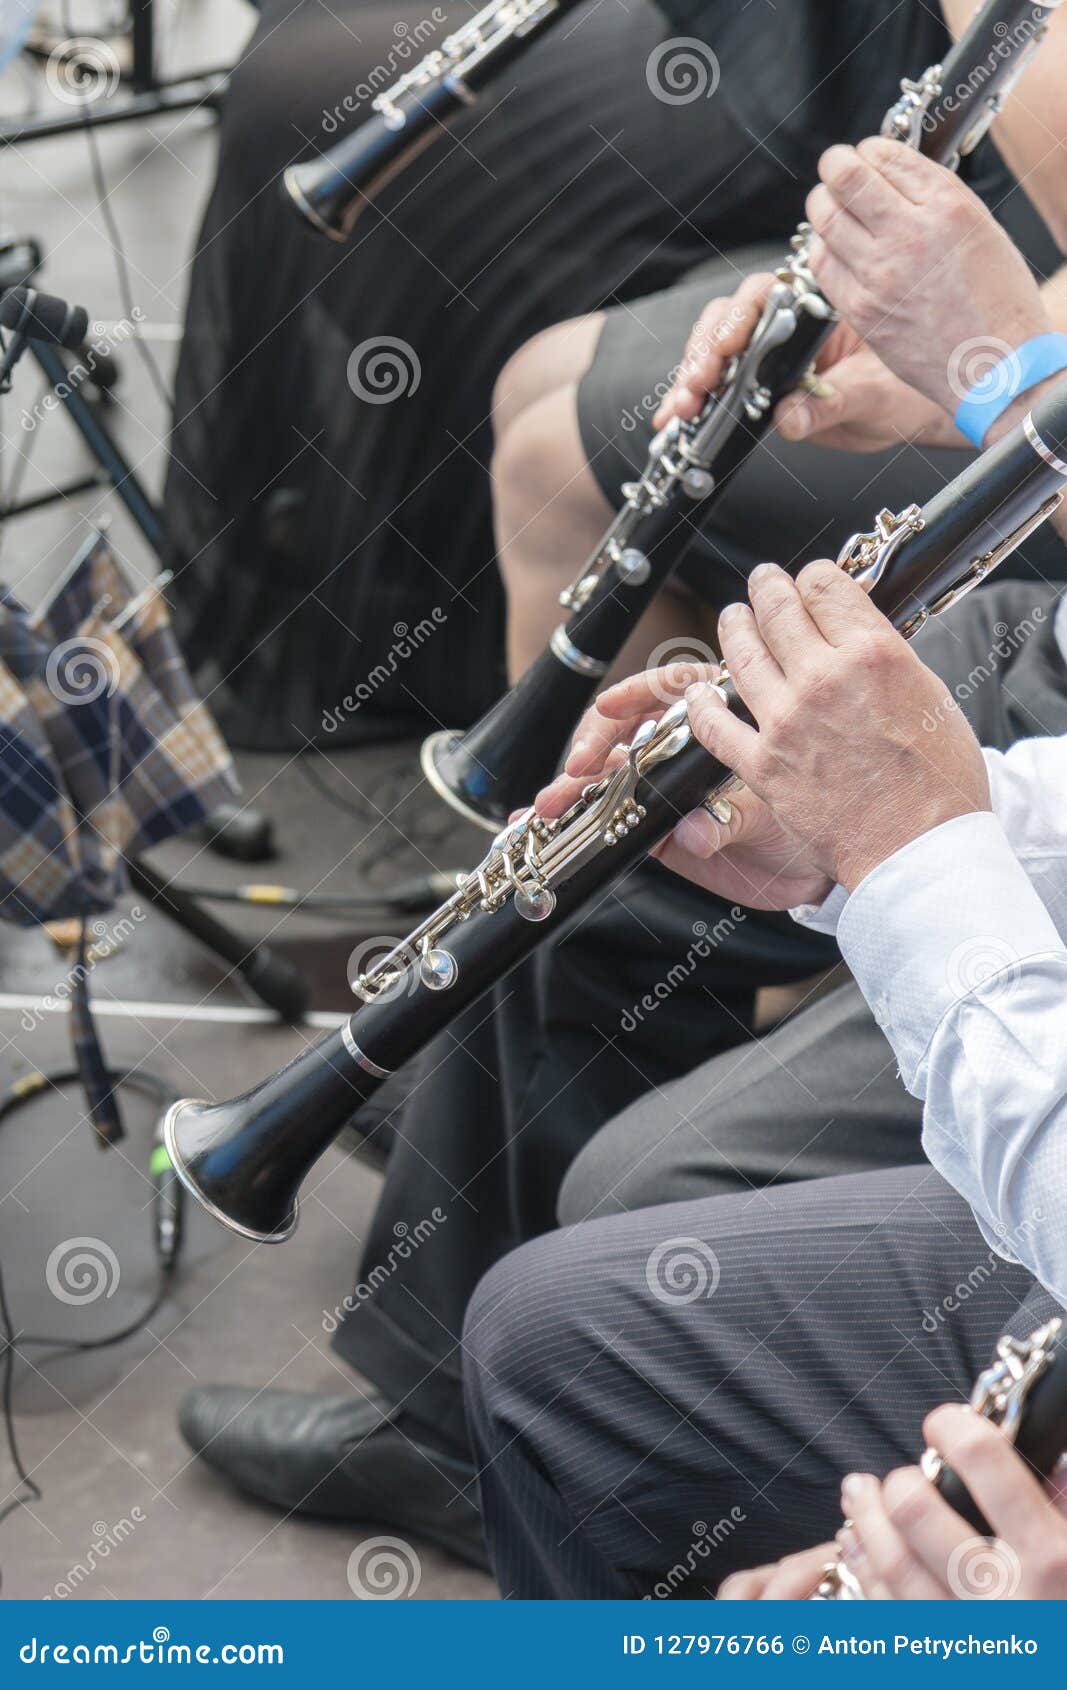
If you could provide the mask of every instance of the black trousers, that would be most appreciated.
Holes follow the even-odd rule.
[[[840,1526],[839,1483],[848,1471],[882,1472],[918,1458],[923,1416],[940,1402],[965,1398],[1002,1331],[1030,1332],[1059,1309],[1026,1272],[992,1253],[962,1199],[930,1168],[921,1166],[642,1210],[587,1223],[529,1243],[491,1271],[472,1299],[465,1335],[468,1405],[491,1560],[503,1595],[521,1598],[618,1598],[711,1595],[727,1574],[828,1540]]]
[[[900,1085],[890,1048],[876,1027],[856,1028],[856,1006],[839,1016],[833,998],[814,1005],[756,1044],[751,1035],[756,987],[805,978],[838,957],[835,945],[782,917],[734,911],[650,864],[507,979],[431,1045],[403,1083],[384,1188],[358,1270],[356,1292],[333,1343],[341,1355],[385,1394],[458,1449],[467,1447],[460,1388],[463,1311],[478,1280],[504,1253],[556,1224],[560,1185],[573,1161],[580,1158],[564,1198],[567,1221],[604,1209],[649,1204],[918,1161],[921,1111]],[[1067,678],[1053,632],[1055,589],[1010,583],[989,587],[919,636],[925,661],[947,678],[984,743],[1003,747],[1028,734],[1067,731]],[[855,1040],[861,1061],[840,1050],[844,1039]]]

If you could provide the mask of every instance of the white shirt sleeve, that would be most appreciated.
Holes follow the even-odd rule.
[[[989,776],[992,807],[1013,850],[1052,917],[1062,938],[1067,939],[1067,736],[1021,740],[1004,753],[988,749],[983,750]]]
[[[1067,945],[1036,887],[1039,880],[1059,905],[1067,890],[1067,804],[1061,804],[1059,840],[1053,837],[1050,794],[1028,783],[1043,754],[1027,751],[1021,760],[1004,755],[1003,793],[1012,813],[1025,820],[1027,864],[999,817],[987,812],[957,818],[916,839],[869,874],[847,900],[836,930],[843,954],[898,1058],[904,1085],[925,1103],[923,1143],[930,1161],[970,1203],[988,1241],[1001,1255],[1023,1262],[1058,1299],[1067,1303]],[[1067,742],[1033,741],[1030,747],[1059,745],[1061,794],[1067,766]],[[1049,863],[1060,865],[1057,892]]]
[[[993,809],[1014,852],[1056,924],[1059,934],[1067,941],[1067,735],[1019,741],[1006,752],[984,749]],[[790,912],[799,923],[834,936],[849,897],[842,887],[835,887],[821,906],[801,905]]]

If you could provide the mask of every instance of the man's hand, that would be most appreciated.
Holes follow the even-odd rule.
[[[770,1564],[732,1575],[723,1582],[717,1593],[718,1600],[801,1600],[809,1598],[819,1583],[824,1568],[838,1559],[838,1546],[833,1541]]]
[[[807,215],[816,232],[811,242],[811,267],[825,296],[893,374],[951,417],[966,392],[999,358],[1050,327],[1040,291],[1022,255],[976,195],[956,175],[899,142],[873,137],[855,147],[833,146],[820,159],[820,183],[807,198]],[[1011,425],[1005,420],[994,437]]]
[[[997,1535],[992,1541],[980,1537],[947,1504],[916,1467],[900,1469],[881,1482],[871,1475],[851,1474],[842,1487],[842,1509],[851,1523],[838,1536],[842,1554],[868,1597],[886,1599],[1067,1599],[1067,1497],[1062,1479],[1043,1486],[997,1428],[957,1404],[936,1409],[926,1420],[926,1437],[959,1476]]]
[[[783,439],[793,441],[810,440],[826,448],[859,453],[884,451],[912,441],[930,447],[963,447],[968,443],[941,408],[892,374],[876,353],[866,346],[846,323],[840,323],[816,360],[817,379],[790,394],[774,409],[774,424]]]
[[[717,670],[681,664],[633,677],[604,692],[579,725],[561,776],[538,795],[534,808],[547,819],[561,815],[592,780],[620,765],[637,724],[684,692],[694,733],[750,790],[731,796],[732,819],[725,826],[700,809],[682,821],[656,851],[666,865],[715,893],[753,908],[783,908],[822,900],[835,882],[851,891],[868,872],[916,837],[960,815],[990,808],[987,773],[978,744],[943,683],[926,668],[871,603],[862,587],[828,560],[807,565],[795,582],[775,564],[761,565],[749,578],[749,604],[728,605],[719,622],[719,643],[736,689],[758,723],[754,728],[729,713],[716,686]]]
[[[661,428],[673,415],[689,421],[697,416],[710,392],[718,386],[729,360],[747,344],[759,320],[767,295],[775,280],[771,273],[757,273],[745,278],[732,296],[713,298],[701,314],[691,334],[671,388],[654,416],[654,427]]]
[[[967,444],[951,421],[962,398],[994,363],[1051,326],[1040,290],[1020,252],[977,196],[956,175],[897,141],[876,137],[852,147],[834,145],[820,159],[820,183],[807,198],[807,213],[814,229],[810,263],[819,285],[842,318],[816,360],[816,381],[778,404],[772,420],[782,437],[858,452],[877,451],[911,440],[933,447]],[[746,278],[732,297],[712,299],[693,330],[677,375],[654,420],[659,428],[673,416],[692,421],[721,380],[727,363],[750,339],[775,278],[765,273]],[[1050,379],[1027,391],[993,424],[985,444],[991,444],[1017,422]]]
[[[672,833],[655,847],[653,854],[675,872],[723,898],[752,908],[785,909],[804,903],[821,903],[833,885],[824,874],[810,865],[794,839],[784,831],[765,804],[751,792],[742,791],[730,794],[730,820],[720,824],[702,807],[680,821]],[[581,720],[561,775],[537,796],[535,810],[547,819],[559,816],[576,801],[587,784],[624,763],[627,744],[642,721],[658,716],[700,678],[714,684],[719,668],[699,663],[677,663],[634,676],[606,690]]]
[[[966,444],[942,409],[898,379],[845,321],[838,324],[815,360],[816,379],[779,403],[771,420],[784,440],[817,439],[822,446],[853,452],[876,452],[913,440],[932,446]],[[654,417],[656,428],[675,416],[687,421],[694,419],[721,380],[728,360],[745,346],[757,323],[774,276],[762,274],[748,278],[731,298],[712,300],[696,323],[672,387]]]
[[[850,891],[877,865],[919,836],[953,818],[990,807],[987,773],[977,741],[942,682],[928,670],[870,602],[862,587],[831,562],[810,563],[794,581],[776,565],[763,564],[749,576],[749,604],[728,605],[719,621],[719,644],[737,690],[757,722],[755,729],[729,712],[716,689],[705,681],[686,690],[691,726],[701,742],[765,802],[805,865]]]
[[[841,1504],[847,1522],[835,1542],[726,1579],[719,1592],[719,1599],[803,1599],[813,1594],[824,1566],[840,1554],[870,1600],[1009,1599],[1067,1600],[1067,1472],[1042,1484],[998,1428],[958,1404],[934,1410],[925,1420],[925,1436],[960,1478],[997,1535],[994,1540],[978,1537],[915,1466],[895,1470],[883,1482],[868,1474],[851,1474],[843,1481]]]

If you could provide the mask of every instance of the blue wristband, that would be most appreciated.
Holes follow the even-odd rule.
[[[1039,335],[1023,343],[992,366],[967,393],[955,413],[954,424],[979,450],[990,427],[1018,396],[1049,376],[1067,368],[1067,335],[1054,332]]]

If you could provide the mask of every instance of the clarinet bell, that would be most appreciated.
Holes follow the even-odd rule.
[[[226,1228],[256,1242],[283,1242],[294,1232],[298,1217],[297,1193],[287,1173],[275,1165],[259,1166],[257,1179],[249,1180],[248,1107],[252,1093],[219,1106],[189,1098],[172,1105],[163,1120],[163,1141],[175,1173],[201,1206]]]
[[[187,1099],[174,1103],[164,1118],[161,1134],[174,1171],[185,1187],[214,1218],[230,1230],[255,1242],[278,1243],[290,1237],[298,1221],[298,1189],[319,1158],[377,1084],[375,1077],[355,1064],[346,1037],[347,1025],[304,1050],[296,1059],[255,1087],[230,1101],[216,1104]]]

